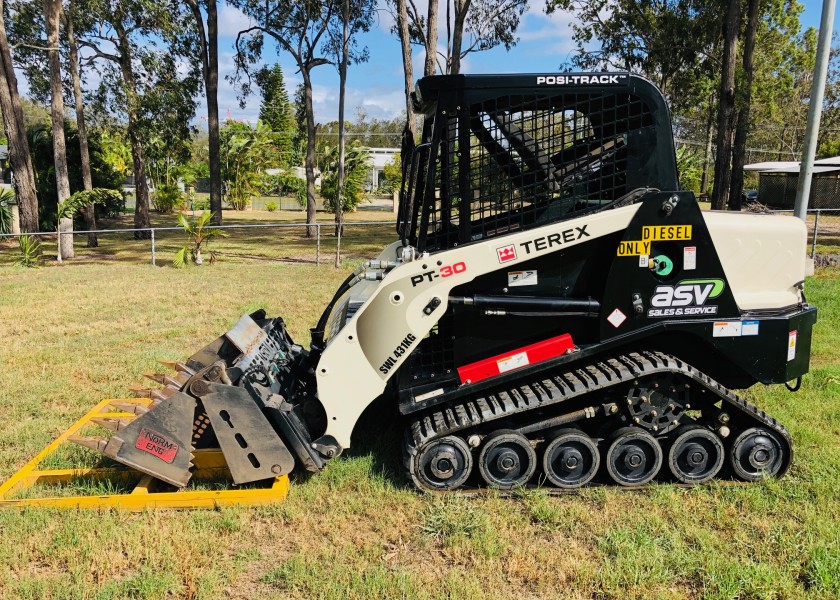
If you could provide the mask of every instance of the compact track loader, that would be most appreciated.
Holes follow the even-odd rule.
[[[624,73],[427,77],[418,82],[414,105],[424,117],[421,144],[406,138],[397,238],[379,257],[364,263],[340,286],[312,332],[309,350],[292,341],[281,318],[269,318],[261,311],[243,317],[231,330],[166,374],[152,376],[163,388],[134,390],[154,400],[134,418],[105,424],[115,431],[110,438],[76,438],[117,461],[179,487],[190,480],[194,448],[220,447],[236,484],[266,479],[300,468],[316,472],[350,446],[353,428],[363,411],[381,394],[396,405],[405,425],[404,462],[408,478],[424,491],[490,486],[505,489],[532,483],[570,490],[597,481],[638,487],[654,479],[697,485],[722,475],[748,481],[784,474],[792,462],[791,438],[783,425],[733,392],[758,383],[797,385],[809,367],[810,340],[817,310],[805,300],[806,227],[793,217],[701,211],[692,192],[680,191],[669,113],[661,93],[649,81]]]

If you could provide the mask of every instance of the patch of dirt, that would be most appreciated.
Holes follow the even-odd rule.
[[[836,267],[840,267],[840,254],[817,254],[814,260],[814,264],[816,268]]]

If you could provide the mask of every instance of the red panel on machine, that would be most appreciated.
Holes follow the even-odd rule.
[[[562,334],[555,337],[466,365],[457,368],[461,383],[469,381],[473,383],[532,364],[538,363],[564,354],[573,349],[574,345],[571,335],[567,334]]]

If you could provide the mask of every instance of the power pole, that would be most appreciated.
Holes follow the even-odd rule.
[[[804,221],[806,219],[820,122],[826,81],[835,8],[835,0],[823,0],[821,19],[818,41],[814,76],[812,85],[802,160],[799,174],[795,204],[795,215]]]

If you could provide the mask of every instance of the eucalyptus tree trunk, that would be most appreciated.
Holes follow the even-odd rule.
[[[340,268],[341,244],[341,238],[343,231],[343,206],[345,171],[345,134],[344,130],[345,120],[345,106],[346,84],[349,49],[349,0],[344,0],[342,17],[343,25],[341,60],[339,69],[340,81],[338,125],[339,129],[338,146],[337,195],[335,216],[336,228],[336,243],[335,268]]]
[[[4,1],[0,0],[0,112],[2,112],[9,149],[9,159],[14,179],[16,198],[20,219],[20,228],[22,232],[35,232],[39,231],[38,206],[33,166],[26,136],[26,130],[9,43],[7,38],[4,19]]]
[[[451,63],[450,62],[449,74],[456,75],[460,73],[460,65],[463,34],[465,19],[470,7],[471,0],[454,0],[455,14],[455,20],[452,38]]]
[[[407,8],[407,0],[397,0],[398,16],[397,14],[398,29],[402,52],[402,59],[404,71],[404,85],[405,91],[407,128],[413,139],[416,135],[416,125],[413,113],[413,108],[411,98],[411,94],[414,84],[411,44],[409,32]]]
[[[59,206],[70,197],[70,191],[64,130],[64,108],[59,49],[59,38],[60,18],[62,9],[61,0],[43,0],[47,36],[51,99],[51,113],[54,163],[58,202]],[[61,234],[59,238],[57,257],[58,262],[74,256],[72,234]],[[72,231],[73,227],[72,216],[61,218],[58,224],[58,232]]]
[[[438,30],[437,26],[438,16],[438,0],[429,0],[427,16],[426,49],[426,53],[424,69],[424,76],[434,75],[437,71],[436,66],[436,59]]]
[[[745,162],[746,143],[749,127],[751,96],[751,90],[753,78],[753,61],[760,6],[759,0],[749,0],[747,22],[742,61],[743,72],[742,91],[739,96],[740,104],[738,108],[738,121],[733,149],[731,193],[728,204],[729,210],[741,210],[744,176],[743,169]]]
[[[727,207],[730,189],[732,171],[731,167],[733,132],[735,124],[735,82],[738,34],[740,23],[740,0],[729,0],[724,25],[724,43],[719,98],[715,171],[712,208],[722,210]]]
[[[70,0],[65,22],[65,31],[67,37],[70,57],[69,66],[72,79],[80,150],[80,156],[83,185],[84,189],[89,191],[93,189],[88,140],[84,110],[78,52],[78,47],[75,37],[73,26],[74,1]],[[96,228],[95,212],[94,205],[90,204],[83,211],[85,225],[89,232],[87,246],[91,248],[98,247],[98,238],[95,232]]]
[[[216,0],[207,0],[207,23],[208,67],[205,74],[205,80],[208,114],[208,134],[209,156],[210,186],[210,210],[214,213],[212,223],[217,225],[222,223],[222,182],[220,152],[220,131],[218,101],[218,80],[219,74],[218,51],[218,20]]]
[[[311,75],[308,69],[301,69],[304,85],[304,96],[306,117],[307,145],[305,160],[306,186],[307,202],[306,210],[307,214],[307,237],[312,237],[315,232],[316,212],[315,186],[316,146],[316,126],[314,118]]]
[[[125,86],[127,99],[126,103],[128,119],[128,134],[132,152],[133,168],[135,180],[135,194],[136,202],[134,220],[134,226],[138,229],[151,227],[149,208],[149,189],[146,179],[145,156],[143,142],[140,136],[138,120],[138,101],[137,86],[132,63],[132,57],[127,35],[125,29],[120,21],[116,20],[113,24],[118,35],[119,65]],[[134,235],[135,239],[149,239],[151,234],[147,231],[136,231]]]

